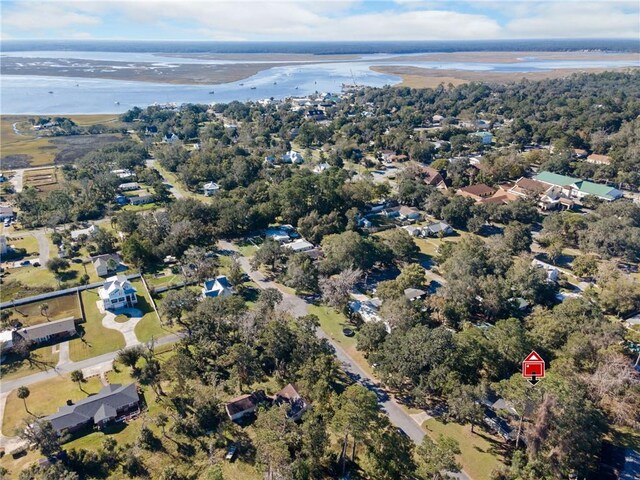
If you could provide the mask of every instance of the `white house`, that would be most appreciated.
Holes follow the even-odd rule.
[[[283,163],[287,163],[300,164],[304,162],[304,159],[301,153],[297,152],[298,151],[291,150],[284,154],[282,158]]]
[[[537,259],[532,259],[532,265],[537,267],[542,268],[546,271],[547,275],[547,279],[549,282],[556,283],[559,278],[559,270],[554,266],[544,262]]]
[[[99,227],[95,225],[92,225],[87,228],[83,229],[74,230],[70,232],[71,237],[73,240],[77,240],[81,235],[85,235],[90,238],[94,236],[99,230]]]
[[[137,291],[127,279],[125,275],[118,275],[107,278],[103,286],[98,289],[98,293],[105,310],[122,308],[134,306],[137,302]]]
[[[219,192],[220,188],[218,184],[212,181],[213,182],[206,183],[203,187],[205,197],[206,196],[210,196],[214,195]]]
[[[111,171],[111,173],[115,174],[117,176],[122,179],[125,179],[130,178],[135,176],[135,174],[128,169],[116,169]]]
[[[129,191],[136,190],[140,188],[139,184],[136,182],[127,182],[129,183],[124,183],[118,186],[119,190],[124,191]]]
[[[330,168],[330,166],[327,162],[323,162],[314,167],[313,172],[317,174],[321,173]]]
[[[214,298],[232,295],[234,291],[226,276],[222,275],[210,280],[204,281],[204,287],[202,290],[202,297],[210,297]]]
[[[173,133],[169,136],[170,135],[166,135],[163,137],[163,141],[164,143],[173,144],[179,141],[179,137]]]
[[[298,253],[308,251],[313,249],[314,245],[304,239],[300,238],[284,245],[284,247],[289,249],[293,251],[294,253]]]

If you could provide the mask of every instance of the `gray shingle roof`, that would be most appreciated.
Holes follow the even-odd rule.
[[[14,334],[28,341],[38,341],[38,340],[49,336],[67,332],[76,331],[74,319],[73,316],[65,319],[48,322],[15,330]]]
[[[135,382],[128,385],[113,384],[106,386],[100,390],[98,394],[91,396],[79,401],[73,405],[60,407],[58,412],[44,419],[50,421],[57,432],[60,432],[65,429],[71,429],[91,421],[95,423],[115,416],[117,411],[133,403],[139,403],[139,398]]]

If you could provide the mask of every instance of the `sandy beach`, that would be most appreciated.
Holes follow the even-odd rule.
[[[449,69],[442,70],[403,66],[375,66],[370,69],[378,72],[400,76],[403,81],[397,87],[426,88],[434,88],[441,84],[447,85],[451,84],[455,86],[465,83],[474,82],[506,83],[519,81],[523,79],[538,80],[566,77],[575,73],[600,73],[606,71],[630,71],[637,67],[574,69],[560,69],[531,72],[502,72],[480,71],[468,71]]]
[[[478,63],[516,63],[533,59],[543,61],[635,61],[640,63],[640,54],[636,53],[615,53],[592,51],[544,52],[540,51],[516,51],[514,52],[469,52],[435,53],[413,55],[409,58],[414,61],[453,62]],[[392,57],[379,62],[384,63],[406,61],[408,57]]]

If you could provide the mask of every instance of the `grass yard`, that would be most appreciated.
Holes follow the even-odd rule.
[[[168,269],[161,270],[152,274],[145,274],[145,279],[150,288],[173,285],[182,282],[184,279],[182,275],[172,273],[170,269],[166,268]]]
[[[32,363],[26,360],[19,359],[9,354],[0,366],[0,378],[3,380],[9,380],[26,376],[40,372],[54,367],[58,361],[58,354],[53,352],[53,347],[50,345],[31,350]]]
[[[248,258],[254,255],[254,253],[258,250],[259,246],[257,241],[253,241],[243,240],[236,244],[241,255]]]
[[[39,256],[39,249],[38,242],[36,238],[30,235],[24,235],[24,236],[9,238],[7,240],[8,245],[12,245],[16,248],[25,249],[27,253],[26,254],[27,257],[32,256]]]
[[[7,310],[12,312],[14,318],[17,318],[23,325],[28,326],[71,317],[76,318],[82,318],[76,293],[31,303],[12,308]],[[48,308],[47,312],[48,316],[43,315],[41,307],[46,304]]]
[[[308,308],[308,313],[317,315],[320,320],[321,329],[334,341],[343,348],[358,365],[363,370],[370,375],[373,375],[373,371],[364,356],[356,348],[356,336],[350,337],[345,336],[342,330],[346,327],[350,328],[355,331],[357,330],[348,320],[346,316],[330,307],[324,306],[314,306],[310,305]]]
[[[98,309],[96,303],[98,299],[97,289],[81,291],[81,296],[85,312],[86,321],[80,327],[84,329],[84,333],[81,338],[75,339],[70,342],[70,357],[72,361],[79,361],[106,353],[124,348],[125,344],[124,336],[118,331],[103,327],[101,322],[104,316]]]
[[[99,391],[102,386],[98,377],[90,378],[81,386],[87,393],[81,391],[77,384],[71,381],[69,376],[61,376],[33,384],[29,386],[30,394],[26,401],[27,407],[32,414],[38,416],[49,415],[56,412],[59,407],[66,405],[66,400],[70,399],[75,402]],[[17,398],[17,390],[13,390],[7,399],[2,428],[3,435],[13,435],[16,429],[21,425],[23,421],[31,417],[25,410],[23,400]]]
[[[458,460],[467,474],[475,480],[488,480],[494,470],[503,464],[503,457],[502,450],[504,443],[498,438],[478,429],[472,434],[470,430],[470,425],[461,425],[453,423],[443,423],[434,418],[428,420],[423,424],[423,428],[431,438],[435,440],[441,435],[452,437],[459,442],[461,453]]]
[[[163,327],[153,308],[150,298],[146,291],[141,279],[131,280],[133,287],[137,289],[138,301],[136,307],[144,313],[143,318],[136,326],[135,333],[139,341],[146,342],[154,338],[158,338],[172,333],[172,331],[166,327]]]

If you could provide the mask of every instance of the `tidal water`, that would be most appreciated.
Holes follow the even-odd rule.
[[[318,61],[322,63],[283,65],[278,61],[270,62],[273,66],[250,77],[236,82],[214,85],[179,85],[129,81],[81,78],[4,75],[0,79],[0,114],[76,114],[121,113],[136,105],[142,107],[156,103],[212,103],[255,100],[305,95],[316,92],[340,92],[342,84],[356,84],[377,87],[401,82],[400,77],[374,72],[369,67],[385,64],[428,68],[507,72],[528,72],[561,68],[584,68],[638,66],[638,61],[601,60],[597,61],[538,60],[534,57],[523,58],[517,63],[435,62],[416,61],[415,54],[378,54],[362,53],[357,59],[340,62],[325,60],[319,54]],[[183,58],[147,52],[57,51],[33,51],[3,51],[3,55],[29,58],[76,58],[85,60],[143,62],[170,65],[185,63],[248,63],[244,61]],[[381,61],[391,56],[396,59],[391,64]]]

